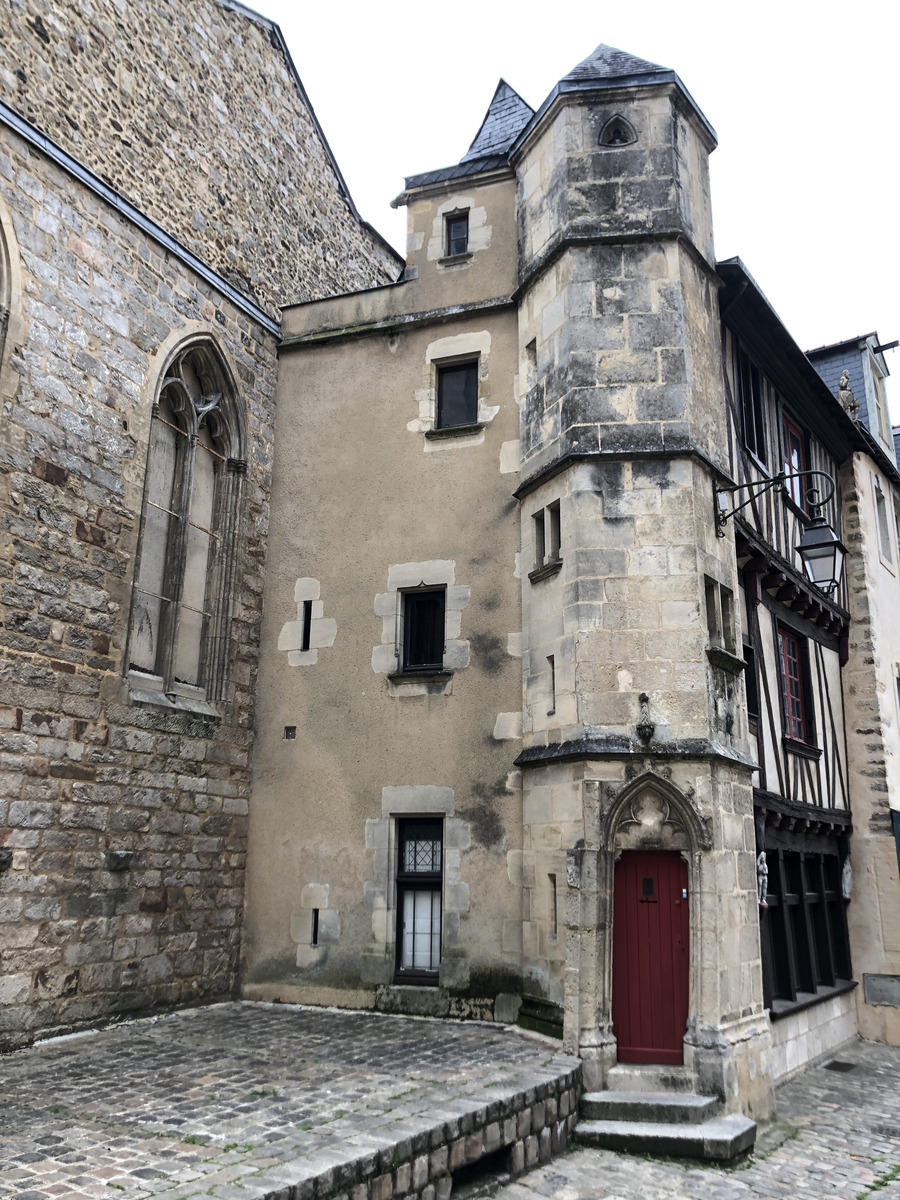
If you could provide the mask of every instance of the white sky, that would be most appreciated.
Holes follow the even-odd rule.
[[[717,256],[739,255],[804,350],[875,330],[886,343],[900,337],[900,100],[896,51],[900,29],[900,5],[894,0],[858,0],[853,4],[788,0],[746,0],[741,5],[709,0],[621,0],[616,4],[555,0],[542,4],[477,0],[473,4],[377,3],[344,0],[314,5],[293,0],[250,0],[254,7],[280,24],[307,92],[361,214],[403,252],[406,211],[389,209],[406,175],[453,164],[467,151],[501,75],[536,109],[557,81],[602,42],[676,70],[717,132],[720,144],[711,161]],[[885,358],[894,375],[887,385],[894,421],[900,423],[900,353],[891,350]]]

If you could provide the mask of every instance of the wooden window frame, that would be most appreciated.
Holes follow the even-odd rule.
[[[401,651],[401,675],[415,675],[444,673],[443,661],[446,648],[446,585],[432,587],[422,587],[401,591],[402,618]],[[424,602],[425,597],[432,597],[441,596],[440,618],[435,618],[433,628],[430,635],[435,649],[440,645],[440,656],[435,655],[432,662],[415,662],[411,660],[413,625],[411,609],[419,602]]]
[[[808,515],[808,505],[806,497],[807,487],[805,481],[796,476],[809,469],[809,449],[807,433],[786,414],[782,412],[782,451],[783,465],[786,477],[784,486],[785,492],[790,500],[803,515]],[[791,441],[792,437],[796,439],[799,452],[799,466],[795,467],[793,462]]]
[[[435,417],[434,430],[450,432],[473,431],[481,427],[478,418],[479,400],[478,357],[436,364],[435,397]],[[444,391],[445,381],[449,375],[464,370],[467,374],[466,388],[472,380],[474,395],[466,400],[472,410],[466,414],[472,419],[456,423],[446,423],[444,409]]]
[[[444,220],[444,249],[446,258],[460,258],[469,254],[470,227],[469,222],[469,209],[445,214]],[[464,222],[465,229],[464,235],[454,234],[451,227],[455,224]],[[455,248],[461,245],[461,248]]]
[[[768,470],[766,451],[766,398],[767,382],[765,376],[743,349],[738,346],[734,365],[741,416],[743,445],[764,470]]]
[[[395,983],[438,986],[443,934],[443,908],[444,822],[441,817],[419,816],[397,818],[396,901],[397,919],[396,926]],[[403,952],[404,898],[408,892],[426,892],[437,893],[440,906],[440,941],[437,966],[430,970],[402,966]],[[437,835],[440,848],[440,869],[429,871],[409,871],[404,868],[404,850],[412,830],[429,830]]]
[[[840,886],[841,862],[838,853],[767,847],[768,881],[767,907],[761,915],[761,931],[764,1001],[774,1019],[795,1010],[799,1006],[852,986],[852,973],[844,907]]]
[[[807,640],[803,635],[792,629],[779,623],[777,627],[777,649],[779,672],[783,734],[786,744],[805,749],[815,748],[815,730]],[[798,690],[793,695],[788,686],[795,682]],[[793,655],[786,653],[792,644],[797,653]],[[796,663],[796,671],[789,669]],[[795,702],[799,713],[794,706]]]

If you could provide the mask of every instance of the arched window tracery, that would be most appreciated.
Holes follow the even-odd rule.
[[[194,342],[175,356],[166,370],[153,407],[139,548],[132,604],[128,661],[133,684],[164,693],[172,703],[180,698],[218,700],[224,699],[233,585],[233,570],[242,481],[246,467],[234,393],[220,357],[209,341]]]

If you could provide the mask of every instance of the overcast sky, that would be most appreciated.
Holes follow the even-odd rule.
[[[565,0],[538,5],[482,0],[469,4],[321,2],[314,5],[293,0],[256,0],[253,6],[280,24],[314,108],[361,214],[403,252],[406,212],[388,207],[407,175],[456,163],[469,147],[501,75],[535,108],[558,80],[602,42],[676,70],[717,132],[720,144],[711,161],[716,250],[720,259],[738,254],[804,350],[875,330],[886,343],[900,337],[900,102],[896,52],[900,23],[897,0],[862,0],[846,5],[766,0],[734,5],[698,0],[621,0],[617,5]],[[900,354],[894,350],[885,356],[893,375],[888,388],[894,422],[900,422]]]

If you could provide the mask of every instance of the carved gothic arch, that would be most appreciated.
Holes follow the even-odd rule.
[[[620,790],[607,812],[601,832],[601,844],[611,853],[627,847],[656,848],[692,852],[710,848],[712,840],[708,825],[698,814],[686,796],[671,782],[649,769],[631,781]]]
[[[637,134],[629,121],[619,114],[615,114],[607,120],[600,132],[599,146],[609,148],[620,148],[637,142]]]

